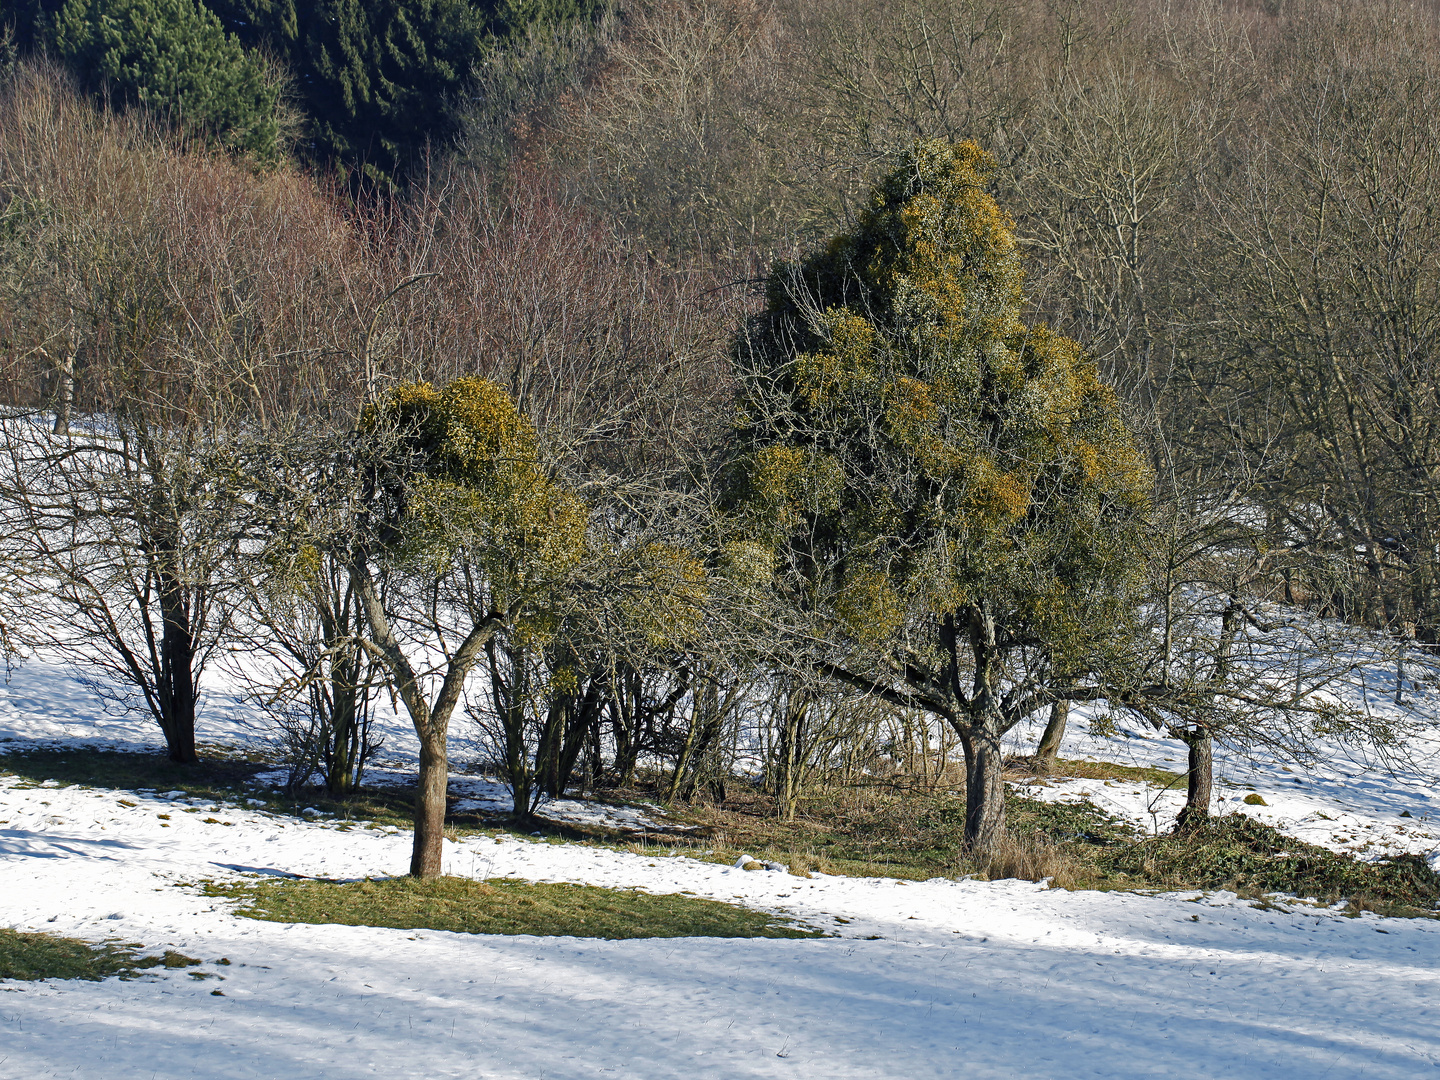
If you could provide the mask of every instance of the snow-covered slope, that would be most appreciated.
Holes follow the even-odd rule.
[[[1440,922],[1346,917],[1325,909],[1261,910],[1228,894],[1149,896],[1054,891],[1026,882],[909,882],[748,872],[690,860],[485,836],[445,846],[448,872],[682,891],[791,913],[836,935],[818,940],[664,939],[613,942],[265,923],[237,918],[194,884],[249,873],[353,877],[401,872],[408,861],[408,835],[273,816],[244,806],[17,781],[0,779],[0,925],[173,949],[230,965],[163,973],[136,982],[0,984],[0,1077],[237,1078],[463,1077],[467,1078],[1012,1077],[1440,1078]],[[1254,786],[1271,807],[1248,809],[1332,843],[1364,826],[1407,850],[1423,850],[1436,804],[1420,764],[1397,780],[1364,762],[1332,760],[1318,776],[1282,772],[1281,763],[1223,759],[1227,799]],[[64,673],[35,664],[18,672],[0,706],[0,737],[153,745],[146,724],[103,720]],[[1177,746],[1149,739],[1092,737],[1080,715],[1065,756],[1118,757],[1179,767]],[[1072,798],[1086,782],[1116,807],[1135,811],[1154,789],[1078,781],[1045,794]],[[228,720],[201,733],[209,741],[234,742],[246,732]],[[404,743],[389,748],[403,765]]]
[[[1302,767],[1258,750],[1251,753],[1219,750],[1216,761],[1215,813],[1245,812],[1299,839],[1372,860],[1403,853],[1423,855],[1440,871],[1440,740],[1423,730],[1384,762],[1354,746],[1322,745],[1317,759]],[[1160,738],[1138,726],[1120,726],[1112,736],[1091,733],[1088,708],[1073,709],[1062,756],[1073,759],[1114,762],[1175,772],[1175,783],[1167,789],[1137,781],[1052,779],[1022,787],[1028,797],[1064,801],[1083,799],[1152,833],[1170,829],[1185,800],[1186,747],[1178,741]],[[1014,752],[1028,752],[1043,725],[1035,722],[1012,731],[1008,747]],[[1261,796],[1265,805],[1248,805],[1242,800],[1252,794]],[[1415,703],[1426,709],[1435,707],[1428,695]]]

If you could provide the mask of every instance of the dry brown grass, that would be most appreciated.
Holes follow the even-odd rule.
[[[992,850],[984,856],[964,856],[962,862],[973,867],[970,872],[987,880],[1021,879],[1032,881],[1050,880],[1054,887],[1067,889],[1081,887],[1095,879],[1093,868],[1073,852],[1041,835],[1008,832]]]

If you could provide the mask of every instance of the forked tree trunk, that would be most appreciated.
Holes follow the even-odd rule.
[[[442,873],[443,837],[448,780],[448,757],[445,737],[432,735],[421,739],[414,816],[414,835],[410,875],[421,878],[437,877]]]
[[[1053,769],[1065,734],[1070,706],[1070,701],[1062,699],[1052,703],[1048,722],[1035,752],[1035,764],[1047,771]]]
[[[390,622],[363,556],[354,557],[347,569],[372,635],[365,647],[389,669],[395,688],[409,713],[420,742],[420,756],[415,805],[411,875],[424,879],[441,874],[448,774],[447,736],[449,720],[462,695],[465,682],[482,650],[504,624],[508,614],[495,613],[477,621],[448,661],[442,686],[432,707],[427,701],[414,671],[391,627]]]
[[[1209,817],[1213,791],[1213,738],[1207,730],[1199,728],[1191,728],[1182,737],[1188,749],[1187,800],[1177,818],[1175,830],[1181,832],[1200,827]]]

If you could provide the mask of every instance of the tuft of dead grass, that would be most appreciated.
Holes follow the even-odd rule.
[[[1006,762],[1007,779],[1023,781],[1035,778],[1122,780],[1146,783],[1165,788],[1185,785],[1185,772],[1150,767],[1125,765],[1113,762],[1058,758],[1051,762],[1029,757],[1015,757]]]
[[[1066,847],[1051,841],[1041,833],[1019,834],[1008,831],[991,850],[983,855],[962,855],[961,865],[971,868],[967,871],[990,881],[1013,879],[1036,881],[1049,880],[1053,888],[1074,889],[1093,879],[1093,871],[1082,858]]]

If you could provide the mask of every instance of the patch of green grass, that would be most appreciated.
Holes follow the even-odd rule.
[[[138,956],[135,946],[110,943],[93,945],[82,940],[41,933],[25,933],[0,927],[0,979],[29,980],[62,979],[83,979],[95,981],[114,976],[129,980],[154,967],[178,968],[199,965],[201,961],[171,950],[160,956]]]
[[[610,939],[688,937],[800,938],[821,936],[822,932],[776,916],[717,901],[682,895],[655,895],[639,891],[564,884],[537,884],[505,878],[483,882],[451,877],[424,880],[400,877],[357,881],[291,880],[206,886],[206,895],[241,899],[240,916],[276,922],[372,926],[488,934],[589,937]]]
[[[1006,764],[1013,769],[1039,777],[1052,777],[1058,779],[1083,779],[1122,780],[1145,783],[1164,788],[1180,788],[1183,792],[1186,782],[1186,774],[1182,771],[1173,771],[1152,767],[1124,765],[1112,762],[1057,758],[1048,770],[1040,771],[1035,769],[1034,758],[1017,758]]]

